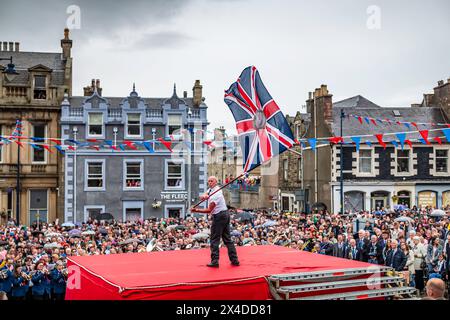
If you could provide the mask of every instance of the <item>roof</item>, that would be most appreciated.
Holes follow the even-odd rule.
[[[62,60],[62,53],[31,52],[15,51],[3,51],[2,54],[5,58],[11,56],[16,69],[19,73],[11,83],[12,84],[28,84],[30,74],[28,69],[39,65],[52,69],[50,85],[63,85],[64,83],[65,60]],[[9,62],[1,61],[5,67]]]
[[[161,109],[162,107],[169,98],[152,98],[140,97],[146,105],[148,109]],[[122,104],[123,100],[129,97],[106,97],[102,96],[102,98],[106,99],[108,104],[108,109],[120,109]],[[71,107],[81,107],[84,101],[90,97],[87,96],[73,96],[69,99]],[[193,102],[193,98],[184,98],[180,99],[189,107],[193,107],[194,106]]]
[[[378,105],[377,105],[369,100],[360,95],[359,95],[352,97],[333,103],[333,108],[356,108],[360,109],[365,108],[382,108]]]
[[[411,125],[409,130],[404,124],[398,125],[395,121],[405,122],[428,123],[446,123],[447,121],[443,113],[441,108],[435,107],[405,107],[401,108],[389,107],[376,107],[370,108],[348,107],[344,107],[346,115],[353,114],[363,118],[362,124],[355,117],[347,117],[344,119],[343,132],[343,136],[363,135],[372,134],[382,134],[399,132],[418,131],[418,129]],[[338,103],[333,105],[333,116],[332,131],[335,135],[340,136],[340,111],[343,105]],[[368,117],[381,120],[388,119],[393,121],[392,125],[386,122],[381,123],[376,120],[376,127],[373,123],[367,124],[364,117]],[[443,126],[419,125],[419,130],[444,128]],[[416,133],[407,135],[407,139],[417,139],[422,137],[418,132]],[[430,137],[442,136],[442,131],[433,131],[428,133]],[[363,138],[363,140],[377,141],[376,137]],[[396,139],[394,135],[385,138],[387,141]],[[401,115],[397,118],[393,111],[398,111]],[[363,105],[368,105],[365,101]]]

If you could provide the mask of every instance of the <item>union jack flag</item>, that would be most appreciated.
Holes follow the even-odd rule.
[[[290,148],[294,145],[294,137],[284,115],[265,87],[260,77],[258,70],[253,65],[244,69],[237,81],[233,83],[225,93],[224,99],[231,111],[236,121],[236,126],[240,141],[244,163],[243,168],[244,172],[247,172],[272,158]]]

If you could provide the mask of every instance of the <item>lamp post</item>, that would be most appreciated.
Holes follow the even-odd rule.
[[[18,147],[17,156],[17,166],[16,187],[16,220],[17,224],[19,224],[20,216],[20,146],[18,143],[17,149]],[[13,81],[15,77],[19,74],[16,70],[14,65],[13,62],[12,56],[8,57],[10,58],[0,58],[0,61],[4,60],[9,61],[9,63],[6,68],[3,72],[5,75],[7,81],[9,82]]]
[[[73,187],[73,221],[75,224],[76,220],[76,216],[77,210],[76,212],[77,204],[77,188],[76,190],[77,182],[76,184],[77,178],[77,148],[75,145],[74,156],[73,154],[74,160],[74,171],[73,169],[74,174],[73,181],[74,186]],[[77,141],[78,128],[75,125],[72,130],[73,130],[74,141]]]
[[[340,212],[342,216],[344,213],[344,200],[343,179],[343,170],[344,164],[343,145],[343,141],[341,138],[340,145],[340,207],[341,205]],[[340,136],[343,137],[343,120],[345,116],[344,110],[341,107],[340,120]]]
[[[9,58],[0,58],[0,62],[2,60],[6,60],[11,62],[7,65],[7,68],[2,72],[4,73],[7,80],[9,82],[13,81],[16,76],[16,75],[20,74],[16,71],[14,63],[11,55]]]
[[[154,149],[155,151],[155,144],[156,128],[151,128],[152,136],[153,151]]]
[[[116,127],[113,128],[114,142],[114,146],[115,148],[117,144],[117,140],[118,128]]]

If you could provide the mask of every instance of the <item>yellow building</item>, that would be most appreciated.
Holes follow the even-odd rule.
[[[52,153],[42,148],[38,150],[33,148],[28,144],[29,140],[23,139],[23,147],[19,147],[15,142],[7,143],[7,138],[13,133],[17,119],[22,121],[22,137],[51,138],[59,137],[60,105],[66,93],[70,95],[72,88],[72,63],[71,52],[72,42],[69,38],[69,30],[65,28],[64,37],[61,41],[62,52],[51,53],[45,52],[28,52],[20,51],[19,43],[7,42],[0,43],[0,115],[0,132],[3,138],[1,142],[0,155],[0,222],[4,222],[9,216],[16,220],[20,212],[19,223],[24,224],[31,224],[37,220],[53,222],[57,217],[63,217],[64,199],[62,158],[53,147]],[[8,60],[12,60],[17,73],[12,80],[7,73]],[[19,189],[19,197],[16,196]],[[18,175],[18,166],[20,170]]]

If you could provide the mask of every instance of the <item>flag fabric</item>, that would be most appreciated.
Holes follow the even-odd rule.
[[[271,159],[273,157],[289,149],[295,144],[293,135],[284,115],[264,85],[260,77],[258,70],[253,65],[244,69],[237,81],[233,83],[225,93],[224,100],[230,109],[236,122],[236,126],[240,141],[244,160],[243,169],[247,172]]]

